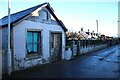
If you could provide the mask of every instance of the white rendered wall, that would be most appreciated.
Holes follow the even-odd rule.
[[[42,30],[41,34],[42,32],[42,45],[43,51],[42,49],[43,54],[43,58],[48,59],[50,56],[49,49],[49,45],[50,33],[51,31],[56,32],[54,31],[62,32],[62,58],[64,58],[65,44],[65,33],[61,27],[62,26],[57,25],[47,24],[35,22],[24,20],[22,22],[16,25],[13,29],[13,38],[14,42],[13,40],[14,44],[14,55],[15,55],[20,58],[26,58],[26,37],[27,39],[26,33],[26,29],[40,29]]]

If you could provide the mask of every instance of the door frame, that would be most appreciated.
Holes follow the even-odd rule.
[[[51,57],[52,57],[50,51],[51,46],[50,48],[51,45],[50,44],[51,38],[50,40],[51,36],[51,33],[56,34],[61,34],[61,39],[62,37],[61,42],[61,53],[59,54],[61,54],[60,58],[61,58],[60,60],[62,60],[62,51],[63,50],[62,47],[63,43],[62,42],[63,38],[62,31],[49,31],[49,54],[50,62],[52,62]]]

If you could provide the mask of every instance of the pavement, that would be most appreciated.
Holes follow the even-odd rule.
[[[119,63],[120,57],[120,45],[114,45],[116,46],[112,46],[98,51],[89,53],[86,55],[82,55],[72,60],[67,61],[65,60],[61,61],[48,64],[40,65],[36,66],[32,68],[16,72],[12,73],[12,78],[112,78],[110,79],[115,78],[119,78],[120,68],[119,69],[120,61]]]

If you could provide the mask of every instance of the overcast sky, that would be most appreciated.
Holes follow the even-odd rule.
[[[50,4],[53,8],[56,14],[63,22],[68,29],[68,30],[75,31],[79,31],[81,28],[82,26],[85,31],[87,31],[88,30],[97,32],[96,24],[96,20],[98,20],[99,32],[108,36],[117,36],[118,27],[117,23],[118,17],[118,0],[70,0],[72,1],[66,0],[62,0],[58,1],[54,0],[21,0],[11,0],[11,13],[13,13],[26,9],[30,7],[32,7],[45,2],[49,2]],[[7,0],[0,0],[0,18],[7,15]]]

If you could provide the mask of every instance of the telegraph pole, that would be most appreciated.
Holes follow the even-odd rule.
[[[97,30],[97,34],[98,34],[98,20],[96,20]],[[97,35],[97,36],[98,36],[98,35]]]
[[[10,75],[12,70],[11,59],[11,55],[10,42],[10,3],[9,5],[10,0],[8,0],[8,75]]]

